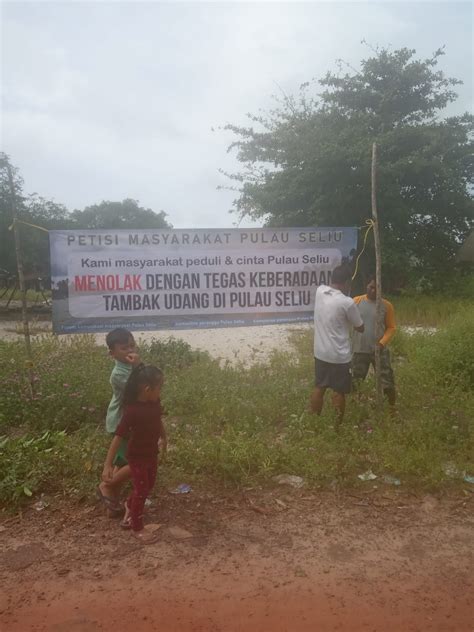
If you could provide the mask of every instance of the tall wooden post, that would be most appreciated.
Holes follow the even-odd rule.
[[[30,392],[33,397],[34,391],[34,383],[33,360],[31,344],[28,317],[27,310],[26,291],[22,258],[19,226],[17,221],[16,202],[16,198],[13,177],[10,164],[8,162],[6,165],[10,189],[11,205],[11,210],[13,221],[13,231],[14,235],[16,256],[18,276],[21,299],[23,328],[27,359],[27,368],[29,379]]]
[[[382,309],[382,282],[380,234],[379,228],[377,207],[376,194],[376,173],[377,151],[376,143],[372,143],[371,189],[372,217],[374,224],[373,230],[374,235],[376,266],[376,315],[375,332],[376,336],[375,357],[376,398],[378,415],[381,416],[383,409],[383,393],[381,377],[381,358],[380,354],[381,350],[378,344],[383,335],[384,329]]]

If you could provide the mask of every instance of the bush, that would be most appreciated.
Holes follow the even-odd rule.
[[[166,371],[184,368],[202,360],[209,358],[208,354],[197,350],[193,350],[189,344],[182,340],[171,337],[165,341],[153,339],[150,343],[145,343],[140,345],[140,353],[143,360],[145,362],[159,366],[162,370]]]
[[[420,348],[417,357],[417,363],[421,370],[428,373],[438,385],[444,385],[452,388],[456,387],[465,390],[474,388],[474,308],[451,319],[447,326],[434,336],[430,336]]]
[[[110,395],[110,387],[107,383],[110,363],[105,349],[96,346],[92,336],[79,336],[68,339],[46,336],[33,344],[34,397],[30,393],[24,346],[22,342],[3,343],[0,348],[0,354],[10,359],[0,363],[0,377],[2,385],[0,396],[0,433],[9,432],[11,428],[23,426],[38,430],[74,430],[92,422],[97,422],[104,414]]]
[[[159,480],[214,483],[232,486],[268,483],[275,474],[296,474],[304,477],[308,485],[328,486],[335,481],[346,486],[361,484],[356,476],[370,468],[381,477],[386,473],[401,479],[403,486],[436,487],[450,482],[445,463],[453,463],[459,472],[468,470],[473,448],[474,394],[473,388],[474,315],[464,312],[437,333],[409,335],[399,331],[393,343],[395,373],[399,395],[397,424],[388,414],[379,424],[375,416],[373,379],[369,377],[361,388],[361,399],[349,398],[345,421],[339,433],[334,433],[334,415],[328,394],[322,417],[315,417],[306,412],[313,381],[312,331],[293,333],[294,353],[275,352],[266,363],[250,367],[221,365],[206,354],[194,351],[185,342],[173,339],[140,345],[143,360],[164,367],[166,376],[162,402],[169,413],[166,423],[172,449]],[[17,506],[29,499],[29,493],[63,493],[75,496],[91,492],[96,486],[109,437],[103,430],[103,416],[110,397],[109,377],[112,366],[105,347],[95,345],[92,337],[84,336],[69,339],[48,337],[33,343],[37,393],[34,399],[29,396],[22,343],[0,343],[2,388],[0,392],[1,427],[0,454],[0,502]]]
[[[12,428],[23,427],[38,430],[61,430],[74,431],[84,426],[101,422],[104,418],[111,395],[109,379],[113,364],[105,347],[96,345],[93,335],[82,335],[68,338],[45,336],[33,343],[34,369],[34,397],[30,392],[24,345],[22,341],[10,343],[0,342],[0,378],[2,387],[0,393],[0,433],[9,433]],[[141,344],[140,353],[144,361],[156,364],[166,371],[168,380],[179,370],[194,363],[210,361],[208,354],[192,350],[186,342],[172,338],[167,341],[154,341],[150,344]]]
[[[107,439],[105,433],[89,430],[68,435],[65,431],[47,431],[40,435],[30,434],[15,438],[0,436],[0,502],[16,507],[37,493],[58,493],[77,496],[86,494],[97,484],[99,469],[104,458]]]

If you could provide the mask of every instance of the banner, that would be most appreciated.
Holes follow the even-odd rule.
[[[207,328],[308,321],[313,317],[314,295],[317,285],[329,283],[332,269],[344,261],[350,262],[357,253],[357,228],[310,228],[249,229],[87,230],[50,231],[51,267],[53,306],[53,332],[66,333],[107,331],[122,326],[134,330],[194,328]]]

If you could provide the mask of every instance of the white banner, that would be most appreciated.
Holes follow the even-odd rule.
[[[50,236],[53,297],[53,326],[56,333],[103,331],[119,326],[135,329],[162,329],[229,326],[297,322],[311,319],[316,286],[329,283],[331,271],[343,261],[352,261],[357,245],[357,230],[353,228],[283,228],[279,229],[250,229],[103,231],[51,231]]]

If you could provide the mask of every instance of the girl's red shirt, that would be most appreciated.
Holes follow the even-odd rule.
[[[164,434],[162,420],[162,410],[160,400],[156,402],[139,402],[126,406],[120,423],[115,433],[118,436],[128,439],[127,454],[127,460],[143,461],[153,460],[157,458],[158,452],[158,442],[161,436]]]

